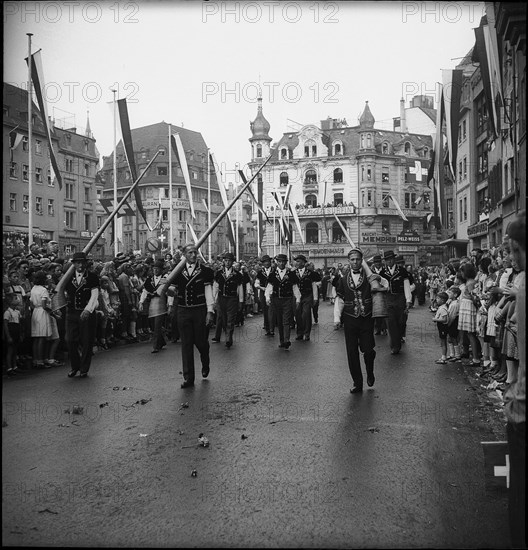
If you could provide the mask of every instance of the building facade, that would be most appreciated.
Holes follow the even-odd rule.
[[[3,186],[3,235],[4,253],[10,254],[22,252],[28,245],[29,209],[33,208],[33,241],[42,245],[51,240],[57,240],[62,254],[69,255],[84,248],[96,230],[97,222],[97,185],[95,179],[100,157],[88,121],[86,131],[78,132],[77,128],[62,128],[50,120],[53,145],[62,178],[63,186],[61,190],[52,174],[47,137],[38,107],[32,105],[32,142],[31,147],[33,174],[29,174],[29,159],[27,91],[4,82],[3,109],[3,153],[4,163]],[[29,204],[29,189],[31,181],[34,200]]]
[[[209,225],[209,214],[207,209],[209,190],[211,195],[211,223],[223,209],[223,205],[214,168],[209,160],[208,149],[201,133],[176,126],[171,126],[172,134],[179,133],[184,148],[190,177],[195,218],[192,219],[190,201],[181,166],[174,151],[169,151],[169,123],[161,122],[155,124],[131,130],[137,171],[140,175],[158,149],[162,151],[139,184],[139,191],[151,231],[137,210],[133,193],[127,201],[130,207],[129,214],[122,217],[121,236],[118,232],[118,252],[144,251],[147,238],[154,237],[161,239],[162,250],[171,250],[170,227],[172,217],[173,250],[193,240],[188,224],[192,226],[198,238],[204,233]],[[119,202],[133,183],[121,140],[116,147],[117,165],[116,182]],[[114,163],[112,154],[103,158],[103,166],[99,176],[103,184],[102,198],[113,200],[114,192]],[[223,219],[213,233],[211,240],[211,255],[216,256],[225,250],[228,245],[226,223]],[[115,250],[112,223],[105,233],[113,254]],[[171,156],[172,172],[172,196],[170,196],[169,152]],[[206,258],[209,252],[207,243],[201,248]]]
[[[358,126],[348,126],[346,120],[324,119],[319,126],[311,124],[285,133],[274,147],[270,149],[269,124],[262,113],[262,104],[260,99],[256,118],[251,124],[252,159],[249,165],[253,173],[270,153],[272,157],[255,189],[272,224],[262,224],[262,253],[273,255],[279,252],[303,253],[319,267],[345,261],[352,242],[362,248],[368,257],[390,249],[403,255],[408,263],[417,265],[421,262],[441,263],[443,250],[439,243],[445,234],[435,229],[431,221],[433,191],[427,187],[427,175],[432,149],[432,136],[404,132],[377,130],[367,101]],[[274,197],[286,198],[299,218],[300,234],[292,213],[282,207]],[[289,228],[290,238],[286,243],[284,226]],[[400,206],[407,222],[400,216],[396,204]]]

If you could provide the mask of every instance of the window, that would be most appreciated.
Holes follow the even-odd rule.
[[[367,207],[372,207],[373,205],[373,199],[372,201],[373,194],[371,190],[368,190],[367,193]]]
[[[287,159],[288,157],[288,152],[287,148],[281,148],[281,159]]]
[[[262,145],[258,144],[256,148],[256,156],[257,158],[261,158],[262,156]]]
[[[65,159],[65,163],[66,171],[69,172],[73,172],[73,159]]]
[[[179,221],[186,221],[186,211],[184,210],[179,210]]]
[[[427,158],[429,153],[429,151],[428,147],[424,147],[423,152],[423,157]]]
[[[477,146],[477,182],[479,182],[486,178],[488,174],[488,153],[487,146],[485,140]]]
[[[313,170],[308,170],[305,174],[304,184],[306,185],[317,184],[317,175],[315,171]]]
[[[308,243],[315,244],[319,242],[319,233],[318,224],[314,222],[309,222],[306,226],[306,242]]]
[[[383,194],[382,192],[382,207],[385,208],[389,208],[389,198],[390,194],[388,192],[384,192]]]
[[[463,159],[463,178],[466,179],[467,179],[467,159],[465,156]]]
[[[404,231],[408,231],[412,230],[412,218],[405,221],[404,219],[403,224],[403,229]]]
[[[458,134],[458,143],[461,144],[462,140],[462,128],[460,124],[459,123]]]
[[[411,146],[409,142],[406,142],[404,148],[404,154],[406,155],[410,155],[411,151]]]
[[[343,194],[341,193],[335,193],[334,196],[334,206],[338,206],[343,205]]]
[[[103,220],[102,216],[98,215],[96,218],[97,229],[100,229],[102,225],[103,221]]]
[[[160,176],[167,176],[168,174],[168,166],[157,166],[157,175]]]
[[[312,155],[313,157],[317,156],[317,149],[316,145],[312,145]]]
[[[49,167],[47,170],[47,180],[48,186],[54,186],[54,183],[52,179],[51,170]]]
[[[74,187],[73,183],[69,182],[66,182],[65,189],[65,198],[71,200],[75,199],[74,198]]]
[[[191,151],[189,153],[189,160],[193,161],[194,159],[194,153],[195,152]]]
[[[90,202],[90,187],[87,187],[87,185],[84,189],[84,202]]]
[[[69,147],[71,144],[71,135],[69,134],[67,134],[65,135],[67,144]]]
[[[367,181],[371,181],[372,177],[372,171],[370,167],[368,167],[367,170]]]
[[[89,144],[88,140],[84,140],[84,152],[86,152],[87,153],[89,149]]]
[[[27,152],[29,149],[29,147],[28,136],[23,136],[22,140],[23,150]]]
[[[35,179],[37,183],[43,183],[42,176],[42,170],[40,167],[36,167],[35,170]]]
[[[90,231],[91,221],[91,215],[85,213],[84,216],[84,231]]]
[[[70,229],[73,228],[74,228],[74,212],[72,211],[65,211],[65,226]]]
[[[317,206],[317,199],[316,195],[312,194],[306,196],[305,201],[307,207],[311,207],[313,208]]]
[[[42,141],[37,139],[35,142],[35,152],[37,155],[41,155],[42,153]]]
[[[280,175],[280,186],[287,186],[289,181],[289,178],[287,172],[282,172]]]
[[[17,210],[17,207],[16,203],[17,197],[16,193],[10,193],[10,211],[14,211],[13,212]]]
[[[37,195],[35,202],[36,213],[40,215],[44,214],[43,213],[42,204],[42,197],[38,197]]]
[[[408,208],[415,209],[416,207],[416,193],[412,192],[406,192],[405,195],[405,208],[410,209]]]
[[[464,197],[463,200],[463,220],[466,221],[467,221],[467,197]]]
[[[384,219],[381,224],[382,226],[382,234],[390,234],[390,222],[388,219]]]
[[[367,134],[367,148],[371,148],[371,134],[369,134],[371,133]]]
[[[193,171],[192,172],[192,178],[195,180],[199,179],[198,178],[198,176],[197,172]]]
[[[448,228],[454,228],[454,222],[453,203],[453,199],[451,198],[446,201],[447,210]]]
[[[386,171],[382,171],[382,176],[381,174],[382,182],[383,183],[388,183],[389,181],[389,174],[388,170],[384,170]]]
[[[333,182],[336,183],[342,183],[343,181],[343,172],[340,168],[336,168],[333,172]]]
[[[459,201],[459,221],[462,222],[463,220],[463,210],[462,208],[463,202],[461,198]]]
[[[467,136],[467,128],[466,121],[465,119],[462,123],[462,129],[463,139],[465,140]]]
[[[307,140],[304,145],[304,157],[308,157],[312,156],[313,157],[317,156],[317,148],[315,142],[312,140]]]
[[[22,174],[23,178],[23,181],[29,181],[29,166],[24,164],[23,165]]]
[[[424,208],[430,208],[430,194],[428,193],[424,193],[423,197],[424,201]],[[447,200],[451,200],[452,202],[452,198]]]
[[[182,199],[187,199],[186,190],[180,187],[178,187],[177,190],[177,198]]]
[[[162,188],[163,190],[163,198],[167,199],[171,198],[169,196],[169,189],[167,186],[166,188]]]
[[[169,210],[167,209],[162,209],[162,221],[168,221],[169,219]]]
[[[476,102],[477,120],[477,135],[483,133],[487,128],[488,116],[484,94],[482,94],[477,98]]]
[[[29,210],[29,195],[23,195],[23,203],[22,208],[23,212],[27,213]]]
[[[17,163],[15,162],[10,162],[10,166],[9,173],[11,178],[17,178]]]
[[[361,166],[361,181],[365,181],[365,167],[363,166]]]
[[[332,242],[335,243],[339,243],[348,242],[346,239],[345,235],[339,223],[337,221],[333,223],[332,228]],[[346,222],[342,222],[345,229],[346,231]]]
[[[334,155],[341,155],[342,153],[342,147],[341,143],[336,143],[334,146]]]
[[[89,163],[85,163],[84,166],[84,176],[89,176],[90,174],[90,167]]]
[[[460,161],[458,165],[458,177],[459,183],[462,179],[462,162]]]

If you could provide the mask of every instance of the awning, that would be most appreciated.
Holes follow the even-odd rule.
[[[441,245],[455,245],[459,244],[461,245],[469,243],[469,240],[467,239],[456,239],[450,238],[452,239],[447,239],[438,243]]]
[[[4,224],[2,230],[4,235],[10,233],[18,233],[29,234],[29,228],[27,227],[10,225]],[[37,237],[43,239],[48,237],[41,229],[37,227],[33,227],[33,237]]]

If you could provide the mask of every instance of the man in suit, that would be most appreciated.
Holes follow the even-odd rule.
[[[375,383],[374,368],[375,351],[374,322],[372,315],[372,294],[370,281],[377,280],[384,286],[388,286],[387,282],[378,275],[373,273],[369,276],[363,266],[363,252],[358,248],[353,248],[348,254],[350,266],[345,269],[337,285],[334,312],[334,321],[337,327],[343,318],[348,364],[354,385],[350,392],[354,394],[363,392],[363,377],[360,360],[359,351],[363,353],[367,378],[367,384],[370,388]]]
[[[213,321],[214,311],[214,303],[212,287],[214,279],[214,274],[211,268],[200,265],[197,261],[197,247],[193,244],[187,244],[183,250],[186,261],[185,267],[175,278],[173,283],[176,288],[178,300],[178,325],[182,346],[182,366],[184,382],[180,386],[184,388],[193,387],[195,378],[194,357],[194,346],[196,346],[200,354],[202,366],[202,375],[205,379],[209,374],[210,366],[208,330]]]
[[[163,333],[163,327],[166,315],[166,304],[162,302],[161,290],[166,281],[166,277],[162,274],[165,268],[165,262],[161,258],[155,261],[152,269],[153,274],[146,279],[143,288],[139,303],[140,310],[146,308],[145,303],[148,303],[148,317],[154,319],[153,349],[151,353],[158,353],[167,345]]]
[[[381,270],[380,275],[389,281],[389,290],[387,294],[388,316],[387,320],[391,352],[394,356],[401,351],[403,329],[405,320],[405,314],[408,312],[412,299],[408,274],[406,270],[401,266],[395,264],[396,256],[392,250],[384,252],[385,267]]]
[[[262,267],[257,273],[254,286],[259,292],[259,301],[263,310],[264,322],[264,328],[267,336],[274,336],[275,321],[272,307],[269,307],[265,299],[265,292],[270,275],[273,269],[271,263],[271,259],[269,255],[263,255],[261,259]]]
[[[309,341],[312,324],[312,309],[313,305],[318,299],[318,288],[315,273],[306,268],[307,259],[304,255],[300,254],[293,258],[296,263],[296,268],[294,272],[297,277],[299,290],[301,295],[301,299],[295,311],[297,334],[296,340],[300,340]]]
[[[67,377],[73,378],[80,371],[80,378],[86,378],[90,367],[96,333],[96,316],[94,312],[98,304],[99,292],[99,277],[87,269],[88,258],[84,252],[78,252],[73,255],[72,263],[75,269],[73,276],[65,286],[65,292],[67,304],[66,313],[66,339],[71,365],[71,369]]]
[[[296,274],[286,266],[287,258],[286,254],[278,254],[275,258],[277,263],[277,267],[270,275],[265,293],[266,302],[273,305],[274,310],[279,331],[280,342],[279,347],[288,350],[291,345],[290,339],[291,323],[293,315],[292,306],[292,297],[295,296],[296,304],[298,307],[301,298]]]
[[[222,328],[226,333],[227,339],[225,344],[228,349],[232,347],[233,343],[233,334],[236,321],[237,313],[243,309],[244,304],[243,278],[240,271],[237,271],[233,268],[234,256],[231,252],[226,252],[223,258],[224,266],[214,274],[213,295],[217,310],[217,320],[215,337],[211,340],[215,342],[220,342]]]

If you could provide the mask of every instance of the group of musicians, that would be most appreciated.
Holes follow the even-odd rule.
[[[373,307],[374,292],[384,293],[386,320],[392,354],[400,353],[406,314],[412,301],[409,274],[403,266],[396,264],[395,252],[387,251],[384,255],[385,266],[381,266],[381,257],[375,257],[371,268],[367,265],[359,248],[353,248],[348,255],[349,264],[332,282],[336,287],[334,318],[337,328],[344,327],[345,338],[349,367],[354,384],[351,393],[364,391],[359,351],[363,353],[368,385],[374,385],[374,366],[375,350]],[[185,266],[172,281],[168,301],[169,310],[177,308],[177,323],[182,345],[183,388],[193,387],[195,381],[194,346],[199,350],[202,368],[202,377],[207,378],[210,369],[209,346],[209,330],[213,325],[216,310],[216,330],[212,342],[219,342],[223,331],[226,338],[225,345],[228,349],[232,347],[237,314],[244,306],[244,283],[241,273],[233,268],[234,257],[232,253],[223,254],[223,267],[216,272],[197,261],[199,252],[194,244],[187,244],[183,250]],[[261,258],[262,268],[258,271],[254,284],[263,308],[264,328],[266,336],[274,336],[277,327],[279,336],[279,348],[290,349],[292,325],[296,331],[295,341],[309,341],[312,328],[312,317],[318,306],[321,277],[302,253],[294,257],[295,267],[287,267],[288,257],[284,254],[277,254],[274,267],[268,254]],[[97,286],[96,276],[86,270],[87,260],[85,253],[76,253],[72,259],[77,272],[65,289],[67,301],[66,318],[67,338],[72,364],[70,378],[79,372],[85,377],[89,369],[94,335],[92,328]],[[162,290],[166,281],[161,263],[154,265],[153,273],[145,283],[139,304],[149,303],[149,316],[160,318],[167,311],[157,302],[163,298]],[[159,334],[155,339],[154,353],[162,347],[161,323],[155,322]]]

